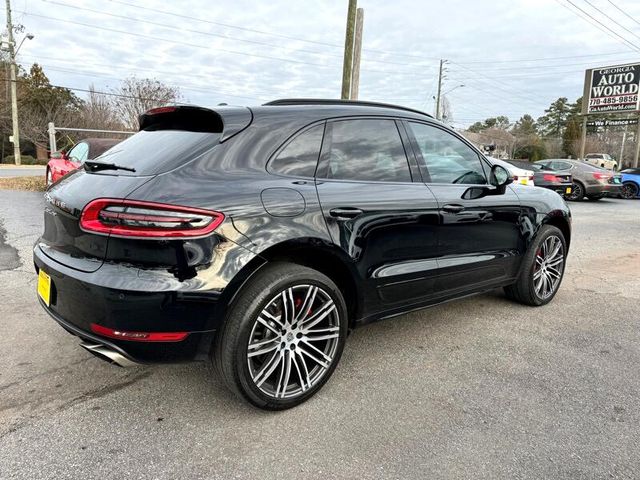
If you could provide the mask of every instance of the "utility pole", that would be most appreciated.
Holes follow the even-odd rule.
[[[343,72],[341,98],[342,100],[349,99],[351,92],[351,84],[353,60],[354,38],[354,33],[357,4],[357,0],[349,0],[346,28],[343,67]]]
[[[442,84],[444,73],[444,66],[447,60],[441,59],[440,62],[439,69],[438,84],[436,100],[436,119],[440,121],[441,107],[441,100]]]
[[[12,137],[14,149],[14,159],[16,166],[21,164],[20,146],[18,117],[17,98],[16,60],[15,57],[15,45],[11,15],[11,9],[10,0],[6,0],[6,12],[8,36],[8,44],[10,67],[10,78],[12,117],[13,134]]]
[[[360,69],[362,42],[364,8],[357,8],[355,32],[352,79],[350,100],[358,100],[359,89]]]

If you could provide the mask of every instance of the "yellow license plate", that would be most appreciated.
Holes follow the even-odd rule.
[[[39,296],[44,302],[48,307],[50,304],[51,280],[50,276],[45,273],[42,269],[40,269],[38,275],[37,291]]]
[[[520,182],[520,184],[525,185],[529,184],[528,183],[528,180],[526,179],[521,179]]]
[[[568,194],[570,194],[572,192],[572,188],[570,187],[566,187],[565,193]]]

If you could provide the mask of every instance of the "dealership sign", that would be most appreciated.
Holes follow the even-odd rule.
[[[587,121],[587,127],[608,127],[617,126],[638,125],[638,119],[636,118],[634,119],[619,119],[595,120]]]
[[[586,71],[583,107],[582,114],[631,112],[640,110],[640,63],[590,69]]]

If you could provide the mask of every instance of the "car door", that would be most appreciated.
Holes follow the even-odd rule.
[[[451,131],[433,124],[407,121],[406,125],[424,181],[436,197],[439,207],[438,252],[439,272],[434,288],[437,295],[445,297],[504,283],[509,279],[516,277],[524,247],[520,201],[511,187],[507,187],[505,193],[500,195],[486,195],[479,198],[463,198],[466,191],[473,187],[486,186],[490,165],[475,149]]]
[[[316,182],[321,207],[332,239],[350,258],[359,276],[364,297],[362,317],[378,314],[382,311],[405,310],[411,305],[427,302],[433,292],[434,273],[437,269],[436,252],[437,203],[435,197],[422,182],[416,164],[411,165],[405,151],[408,141],[405,133],[400,131],[397,121],[390,118],[351,118],[327,122]]]

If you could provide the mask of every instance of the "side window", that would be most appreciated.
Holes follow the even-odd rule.
[[[70,150],[68,155],[71,160],[77,162],[81,163],[87,160],[89,148],[89,144],[82,142],[79,143]]]
[[[395,121],[390,119],[358,119],[336,121],[330,124],[331,135],[325,156],[327,167],[326,177],[333,179],[368,181],[399,182],[412,182],[408,162],[399,132]]]
[[[320,152],[324,129],[324,124],[320,124],[302,132],[292,139],[277,155],[270,163],[268,170],[273,173],[291,176],[314,177]]]
[[[431,183],[462,184],[487,184],[486,178],[480,158],[476,152],[455,136],[439,128],[420,123],[410,122],[408,124],[416,140],[419,150],[420,156],[419,160],[428,173]]]
[[[566,162],[557,161],[553,161],[549,164],[552,169],[557,170],[567,170],[571,168],[571,164],[570,164]]]

